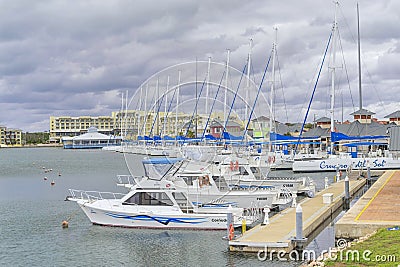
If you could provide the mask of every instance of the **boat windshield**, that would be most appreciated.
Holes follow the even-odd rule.
[[[180,163],[177,163],[182,161],[182,159],[176,158],[153,158],[149,159],[146,159],[142,161],[145,172],[145,175],[150,179],[160,180],[172,169],[175,164],[179,164]]]
[[[168,195],[164,192],[136,192],[134,195],[129,198],[122,204],[127,205],[135,205],[166,206],[173,206],[173,202]]]

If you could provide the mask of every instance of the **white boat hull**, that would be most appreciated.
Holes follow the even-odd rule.
[[[220,214],[183,213],[177,210],[176,212],[170,212],[170,208],[166,209],[165,212],[161,211],[156,214],[149,212],[140,211],[138,207],[133,205],[110,204],[110,200],[101,200],[90,203],[80,200],[75,200],[79,205],[92,223],[99,225],[120,227],[141,228],[170,229],[188,229],[211,230],[223,230],[227,229],[227,214]],[[111,208],[108,209],[104,207],[108,204]]]

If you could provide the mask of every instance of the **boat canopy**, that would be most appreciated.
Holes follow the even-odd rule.
[[[339,132],[332,132],[331,134],[331,138],[332,142],[336,142],[344,140],[371,140],[382,139],[386,139],[390,136],[381,135],[375,136],[368,135],[366,136],[349,136]]]

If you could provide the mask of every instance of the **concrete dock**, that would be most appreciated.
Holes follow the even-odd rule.
[[[400,203],[398,200],[400,193],[400,171],[386,171],[342,218],[336,223],[336,238],[342,238],[355,239],[366,235],[380,228],[400,225]]]
[[[296,208],[289,208],[275,215],[269,219],[269,224],[265,225],[258,225],[250,230],[240,237],[234,240],[229,241],[229,251],[257,252],[262,249],[267,252],[282,250],[289,252],[294,249],[295,245],[291,240],[296,234]],[[303,213],[303,233],[304,237],[312,237],[317,228],[327,221],[332,219],[343,204],[344,200],[344,180],[331,184],[328,188],[318,192],[314,198],[309,198],[305,199],[299,203],[301,205]],[[365,179],[350,179],[350,196],[354,196],[365,184]],[[323,197],[326,194],[333,194],[331,203],[324,204]]]

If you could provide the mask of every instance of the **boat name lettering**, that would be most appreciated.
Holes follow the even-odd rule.
[[[346,164],[326,164],[326,161],[322,161],[320,164],[320,169],[337,169],[335,168],[339,167],[339,169],[347,169],[348,167],[348,165]]]
[[[372,168],[380,168],[385,167],[385,165],[386,161],[384,159],[380,160],[381,159],[374,159],[376,160],[372,161]],[[365,160],[359,160],[359,161],[354,163],[354,168],[367,168],[368,163],[367,160],[363,159]]]
[[[268,198],[266,197],[262,198],[257,198],[257,200],[268,200]]]
[[[217,218],[215,219],[210,220],[213,222],[227,222],[227,219]]]
[[[283,184],[283,187],[293,187],[295,185],[291,184]]]

